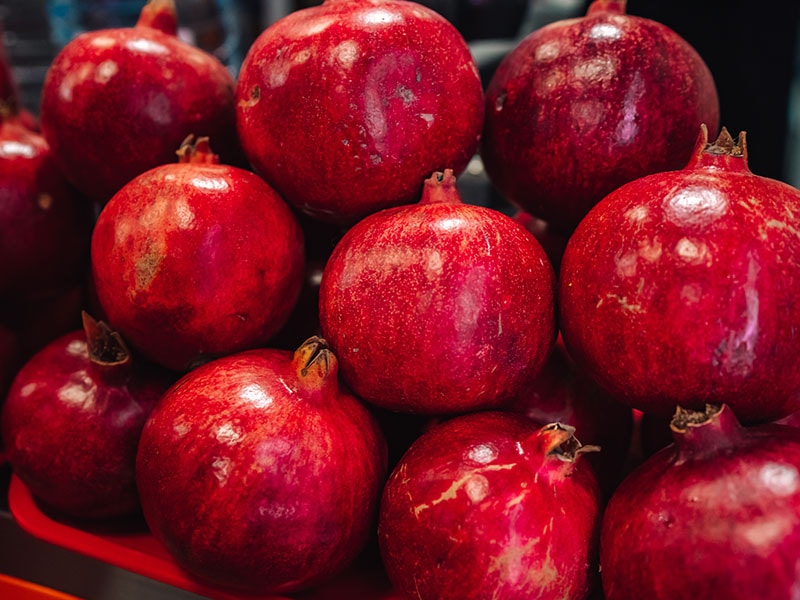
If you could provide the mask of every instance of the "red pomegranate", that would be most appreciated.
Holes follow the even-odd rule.
[[[561,20],[542,27],[525,37],[500,64],[487,89],[481,154],[491,180],[510,201],[559,229],[570,232],[593,205],[622,184],[648,174],[683,167],[691,154],[698,127],[703,123],[715,134],[719,124],[718,98],[712,75],[698,53],[671,29],[654,21],[626,14],[626,0],[596,0],[590,4],[586,17]]]
[[[646,176],[617,189],[592,209],[570,238],[561,264],[560,297],[561,329],[566,346],[577,363],[615,397],[641,410],[669,416],[677,406],[701,410],[705,402],[727,403],[741,421],[766,423],[800,409],[800,372],[792,367],[800,350],[800,338],[790,333],[800,326],[800,307],[796,293],[800,286],[800,238],[795,234],[794,219],[800,212],[800,191],[784,183],[755,175],[748,168],[744,133],[736,144],[725,129],[714,143],[707,143],[706,129],[702,127],[694,155],[685,169]]]
[[[220,163],[204,137],[193,144],[189,140],[181,147],[179,162],[150,169],[124,186],[103,209],[94,228],[91,251],[94,291],[111,325],[122,333],[127,341],[151,359],[173,370],[187,370],[210,358],[265,344],[287,319],[297,299],[303,280],[304,256],[302,232],[293,214],[279,195],[254,173]]]
[[[21,300],[33,294],[48,293],[78,280],[87,268],[93,215],[91,203],[76,192],[58,168],[48,144],[42,136],[32,131],[12,116],[0,115],[0,301]]]
[[[800,430],[775,424],[742,427],[732,412],[724,406],[714,405],[700,411],[677,410],[671,426],[674,443],[648,459],[620,485],[606,507],[600,541],[601,576],[606,600],[702,598],[737,600],[791,598],[800,584],[800,575],[796,567],[800,546]]]
[[[139,505],[135,479],[135,461],[140,432],[153,408],[172,380],[142,361],[133,360],[121,337],[105,325],[84,314],[84,329],[72,332],[52,342],[28,360],[16,375],[2,410],[2,437],[8,460],[14,472],[29,488],[34,497],[63,516],[95,520],[128,516],[138,511]]]
[[[523,417],[506,413],[484,412],[455,417],[432,428],[415,442],[391,474],[381,500],[378,529],[378,537],[385,567],[394,587],[406,597],[422,600],[474,600],[585,599],[596,579],[596,546],[600,523],[600,493],[593,474],[581,455],[591,448],[580,444],[573,435],[573,428],[555,423],[541,428]]]
[[[137,461],[137,477],[144,515],[150,527],[182,567],[202,579],[250,593],[288,593],[312,587],[344,570],[364,547],[374,526],[379,495],[385,478],[386,448],[381,431],[367,409],[354,397],[338,386],[336,358],[321,338],[311,338],[295,352],[271,349],[257,349],[224,357],[201,366],[184,376],[162,399],[143,430]]]
[[[318,219],[349,223],[379,209],[417,201],[424,179],[436,171],[451,167],[457,172],[464,168],[476,150],[482,124],[483,94],[478,72],[466,43],[455,27],[434,11],[414,2],[391,0],[325,0],[321,5],[294,12],[268,27],[253,43],[241,67],[237,89],[237,125],[244,151],[253,167],[293,205]]]
[[[389,410],[427,414],[455,413],[499,406],[541,369],[555,339],[554,273],[545,253],[533,236],[513,219],[493,209],[462,203],[452,170],[428,178],[420,203],[378,211],[353,226],[337,245],[325,267],[320,288],[320,322],[323,334],[339,357],[344,381],[362,398]]]
[[[124,184],[150,168],[174,161],[174,151],[189,134],[211,137],[224,161],[234,163],[239,160],[240,152],[235,132],[234,79],[224,65],[212,55],[181,40],[176,36],[177,18],[174,0],[148,0],[135,27],[96,30],[79,35],[68,43],[52,61],[43,84],[40,117],[42,131],[64,173],[79,190],[101,205],[106,203]]]

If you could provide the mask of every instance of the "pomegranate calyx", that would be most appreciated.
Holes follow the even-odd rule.
[[[175,0],[148,0],[148,2],[143,6],[135,27],[145,27],[157,30],[169,35],[177,36],[177,12]]]
[[[461,199],[456,186],[456,177],[453,169],[445,169],[444,171],[434,172],[430,177],[425,180],[422,196],[420,200],[420,204],[448,204],[461,203]]]
[[[724,155],[740,157],[744,156],[746,152],[746,132],[742,131],[739,135],[738,141],[735,141],[727,129],[723,125],[717,139],[714,142],[706,144],[704,152],[717,155]]]
[[[318,336],[311,336],[295,352],[293,361],[297,369],[297,373],[300,380],[307,381],[311,378],[324,382],[329,379],[335,379],[338,368],[338,361],[326,340]]]
[[[96,320],[84,310],[81,316],[84,331],[86,335],[87,346],[90,359],[96,364],[106,367],[115,367],[128,364],[131,360],[130,352],[120,334],[109,327],[105,322]]]
[[[190,163],[197,164],[220,164],[219,156],[211,150],[209,138],[207,136],[199,137],[195,140],[195,136],[191,134],[184,139],[176,153],[179,164],[186,164]]]
[[[627,0],[594,0],[589,6],[587,10],[587,15],[596,14],[602,12],[609,12],[619,14],[626,14],[627,4]]]
[[[562,461],[570,463],[574,463],[580,454],[600,451],[600,447],[595,445],[584,445],[574,436],[575,428],[568,425],[557,422],[546,425],[540,429],[538,434],[543,440],[543,448],[546,456],[553,456]]]
[[[701,457],[713,455],[719,451],[735,446],[743,435],[744,429],[732,410],[725,404],[718,405],[706,404],[705,408],[699,411],[687,409],[678,406],[671,422],[670,427],[675,445],[678,451],[678,458],[676,465],[693,457]]]

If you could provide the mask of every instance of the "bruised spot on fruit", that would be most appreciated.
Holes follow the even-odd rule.
[[[46,211],[50,209],[53,203],[53,199],[51,195],[46,193],[40,193],[37,197],[37,204],[41,210]]]
[[[261,94],[260,86],[255,84],[250,90],[247,100],[242,99],[239,103],[239,107],[244,108],[251,108],[259,103]]]
[[[503,109],[507,98],[507,92],[501,92],[497,97],[495,101],[495,111],[500,113]]]
[[[136,262],[135,269],[135,281],[136,289],[144,289],[148,287],[156,275],[163,259],[163,254],[151,250],[145,254]]]

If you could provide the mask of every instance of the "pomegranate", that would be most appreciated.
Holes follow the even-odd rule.
[[[800,549],[800,431],[791,427],[771,424],[743,428],[731,410],[723,405],[708,405],[704,411],[677,410],[671,424],[674,443],[653,456],[627,477],[609,501],[602,524],[600,551],[602,582],[607,600],[638,598],[673,600],[677,598],[723,598],[733,600],[759,598],[791,598],[797,590],[800,577],[795,564]]]
[[[600,493],[591,469],[580,459],[591,446],[583,446],[573,437],[574,428],[556,423],[541,428],[522,416],[506,413],[484,412],[454,417],[430,429],[413,444],[387,480],[380,506],[378,538],[386,569],[393,586],[405,596],[421,600],[520,599],[585,599],[596,577],[596,545],[600,522]]]
[[[741,134],[737,144],[725,129],[714,143],[707,143],[707,131],[702,127],[694,154],[685,169],[646,176],[619,188],[594,207],[571,236],[563,257],[560,282],[561,332],[572,358],[615,397],[645,412],[669,415],[677,405],[700,410],[706,402],[727,403],[740,420],[750,422],[774,420],[800,409],[800,373],[793,366],[800,351],[800,338],[789,333],[800,327],[800,304],[795,300],[800,284],[800,239],[794,229],[795,215],[800,214],[800,191],[784,183],[752,174],[748,168],[745,135]]]
[[[140,433],[151,410],[171,382],[163,373],[140,361],[134,362],[120,335],[84,313],[84,329],[72,332],[52,342],[28,360],[16,375],[2,410],[2,437],[8,460],[14,472],[28,487],[35,498],[66,517],[96,520],[135,514],[139,508],[135,477],[135,459]]]
[[[681,168],[691,155],[698,128],[703,122],[715,134],[719,124],[719,103],[713,77],[701,57],[682,37],[658,22],[626,14],[626,0],[594,0],[584,17],[557,21],[531,32],[500,63],[487,88],[481,154],[491,181],[510,201],[562,231],[571,231],[594,204],[622,184],[648,174]]]
[[[345,569],[364,547],[373,528],[380,490],[386,475],[386,447],[381,431],[367,409],[354,397],[338,386],[336,357],[321,338],[308,339],[296,352],[273,349],[256,349],[216,359],[189,372],[164,396],[143,430],[137,461],[137,478],[146,522],[181,566],[198,577],[219,585],[255,593],[288,593],[313,586]]]
[[[104,29],[84,33],[71,40],[51,62],[43,84],[40,117],[42,131],[64,173],[79,190],[99,204],[104,204],[127,182],[150,168],[171,162],[176,149],[187,135],[208,136],[213,139],[224,161],[237,164],[241,153],[235,131],[234,79],[222,63],[212,55],[179,39],[176,34],[177,20],[174,0],[148,0],[135,27]]]
[[[320,321],[322,332],[337,354],[345,382],[362,398],[389,410],[427,414],[456,413],[499,406],[542,368],[555,340],[554,272],[541,246],[526,229],[498,210],[462,203],[452,169],[427,178],[422,198],[417,204],[386,209],[366,217],[349,230],[335,248],[324,269],[320,290]]]
[[[49,147],[43,137],[24,126],[16,118],[0,115],[0,300],[18,299],[36,293],[46,292],[77,280],[87,267],[93,215],[91,203],[76,192],[57,167]]]
[[[603,451],[589,455],[585,458],[594,468],[599,481],[606,492],[612,491],[622,478],[632,440],[633,428],[633,415],[631,409],[613,399],[575,366],[559,338],[555,347],[540,373],[524,385],[521,390],[503,409],[525,415],[540,426],[555,422],[572,426],[579,432],[582,442],[600,447]]]
[[[463,169],[476,151],[483,118],[483,93],[477,68],[462,35],[438,13],[417,3],[397,0],[325,0],[321,5],[297,11],[269,26],[252,44],[240,70],[237,92],[237,125],[243,148],[252,166],[294,206],[316,218],[334,222],[352,222],[379,209],[417,201],[425,178],[441,168]]]
[[[180,148],[178,162],[149,170],[125,185],[102,210],[94,228],[91,251],[94,291],[109,321],[133,345],[152,360],[173,370],[187,370],[211,358],[264,344],[284,324],[296,302],[303,280],[304,254],[302,233],[294,215],[276,192],[252,172],[219,163],[219,159],[210,149],[208,139],[189,140]]]

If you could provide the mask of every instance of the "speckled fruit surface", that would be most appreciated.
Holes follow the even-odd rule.
[[[769,424],[742,428],[728,408],[702,419],[672,428],[674,444],[651,457],[623,482],[609,502],[603,519],[600,548],[602,582],[607,600],[701,598],[724,598],[728,600],[748,600],[752,598],[791,598],[800,581],[795,562],[800,552],[800,523],[796,517],[800,508],[800,432],[793,427]]]
[[[462,35],[440,15],[418,3],[393,0],[327,0],[321,5],[292,13],[265,29],[252,45],[241,68],[237,88],[237,123],[242,145],[253,168],[302,211],[321,219],[350,223],[377,209],[417,201],[425,178],[448,167],[460,172],[475,152],[482,124],[483,94],[477,68]]]
[[[225,357],[203,365],[184,376],[162,399],[142,433],[137,462],[137,476],[144,515],[155,536],[162,541],[181,566],[206,581],[252,593],[287,593],[312,586],[338,573],[354,560],[374,530],[379,495],[386,476],[386,447],[381,431],[364,405],[338,386],[336,359],[320,339],[314,337],[294,352],[270,349],[253,350]]]
[[[569,232],[595,203],[624,183],[657,171],[681,168],[689,158],[699,125],[704,122],[715,136],[719,123],[718,97],[712,75],[696,51],[670,29],[654,21],[625,14],[624,0],[597,0],[591,4],[585,17],[562,20],[542,27],[525,37],[499,66],[486,91],[485,123],[480,153],[492,182],[510,201],[552,225]]]
[[[422,600],[480,600],[491,598],[506,600],[577,600],[586,598],[596,578],[596,548],[600,522],[598,486],[570,429],[553,424],[542,428],[519,415],[485,412],[456,417],[431,428],[411,446],[391,475],[382,495],[378,528],[379,543],[384,565],[395,588],[407,597]]]
[[[304,252],[302,232],[295,216],[276,192],[252,172],[215,162],[206,140],[198,140],[195,146],[184,146],[178,163],[156,167],[135,178],[111,199],[98,217],[92,237],[91,262],[96,295],[110,324],[121,332],[128,342],[154,361],[173,370],[184,371],[210,358],[264,344],[286,321],[298,297],[304,274]]]
[[[320,323],[323,334],[339,357],[343,379],[360,397],[390,410],[431,414],[452,413],[498,406],[541,368],[555,340],[554,273],[544,250],[525,228],[497,210],[462,203],[451,171],[428,178],[422,200],[418,204],[387,209],[369,216],[353,226],[336,246],[325,267],[320,288]]]
[[[224,65],[215,57],[179,39],[176,34],[177,18],[173,0],[151,0],[143,9],[139,22],[133,27],[91,31],[78,36],[68,43],[52,61],[43,84],[40,119],[42,131],[65,175],[78,189],[102,206],[126,183],[151,167],[172,162],[177,148],[188,135],[210,136],[225,162],[238,160],[241,154],[235,132],[234,79]]]
[[[705,131],[701,132],[693,158],[684,169],[648,176],[625,185],[601,201],[580,224],[569,241],[563,257],[560,282],[561,331],[570,354],[582,368],[619,399],[639,409],[669,416],[678,404],[700,410],[706,402],[727,403],[740,420],[751,422],[777,419],[800,409],[800,372],[794,368],[800,348],[800,303],[796,302],[800,284],[800,241],[795,222],[800,210],[800,191],[784,183],[752,174],[747,166],[746,146],[742,135],[737,145],[725,129],[715,144],[706,143]]]

